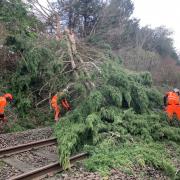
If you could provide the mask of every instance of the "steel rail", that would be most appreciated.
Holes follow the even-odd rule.
[[[58,172],[62,172],[63,170],[62,166],[60,166],[59,162],[56,162],[34,170],[17,176],[11,177],[10,180],[31,180],[38,179],[38,180],[43,178],[45,177],[49,174],[54,174]],[[86,158],[87,158],[88,154],[89,153],[83,153],[76,155],[70,158],[70,163],[72,164],[76,162],[77,161],[82,160]]]
[[[27,151],[34,149],[35,149],[46,146],[55,145],[57,144],[56,138],[51,138],[47,139],[41,140],[33,142],[31,142],[26,144],[16,145],[18,146],[9,147],[1,149],[0,150],[0,158],[8,156],[19,153]]]

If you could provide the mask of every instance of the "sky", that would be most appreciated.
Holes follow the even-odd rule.
[[[141,20],[140,23],[141,26],[149,25],[153,28],[164,25],[165,26],[169,29],[174,32],[174,35],[172,37],[174,40],[174,45],[177,50],[180,51],[180,0],[131,0],[134,2],[135,8],[133,16]]]

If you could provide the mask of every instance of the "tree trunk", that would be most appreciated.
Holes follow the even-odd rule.
[[[57,13],[56,15],[56,38],[58,41],[61,37],[61,28],[60,21],[60,17]]]

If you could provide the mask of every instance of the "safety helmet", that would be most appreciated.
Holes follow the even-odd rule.
[[[180,94],[180,90],[178,88],[174,88],[173,91],[176,93]]]
[[[11,101],[13,100],[13,96],[9,93],[8,93],[4,95],[5,98]]]

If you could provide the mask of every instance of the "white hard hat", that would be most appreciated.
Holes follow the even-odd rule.
[[[175,88],[172,90],[176,93],[180,92],[180,90],[177,88]]]

